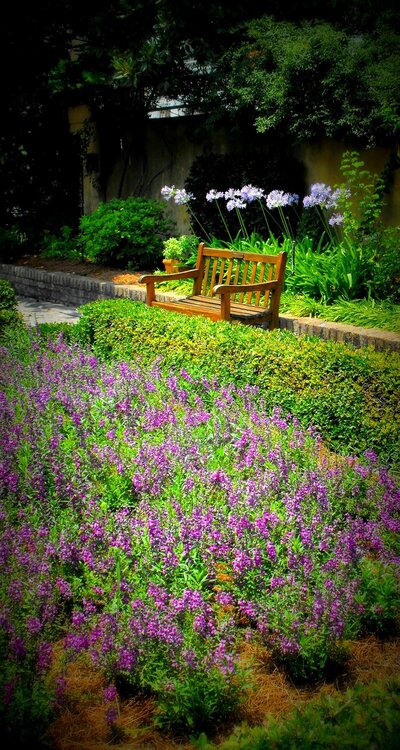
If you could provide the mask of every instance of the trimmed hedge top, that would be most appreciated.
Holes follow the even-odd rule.
[[[99,357],[109,360],[125,360],[138,359],[147,362],[159,357],[162,369],[183,368],[195,377],[217,378],[220,383],[234,382],[238,386],[257,386],[271,408],[278,406],[298,417],[303,425],[313,425],[334,450],[347,454],[358,454],[373,448],[387,463],[399,463],[400,389],[400,356],[396,353],[380,353],[371,348],[356,349],[348,345],[307,337],[298,337],[287,331],[269,331],[221,322],[215,323],[201,317],[194,318],[147,307],[143,303],[126,300],[106,300],[87,304],[80,308],[83,317],[68,330],[68,337],[82,344],[90,344]]]

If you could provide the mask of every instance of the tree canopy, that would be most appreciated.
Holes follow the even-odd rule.
[[[250,114],[258,132],[282,130],[298,142],[323,136],[350,139],[355,144],[365,147],[378,145],[388,141],[394,143],[399,134],[400,119],[398,82],[400,75],[400,36],[390,27],[381,22],[373,31],[355,33],[335,26],[325,21],[303,21],[299,23],[276,20],[269,16],[249,22],[245,28],[246,39],[238,47],[228,51],[221,66],[225,73],[226,89],[231,99],[231,108],[239,111],[244,108]]]
[[[329,0],[321,6],[320,0],[255,2],[241,5],[211,0],[207,4],[196,0],[87,0],[38,0],[37,4],[9,6],[2,33],[2,72],[7,78],[7,102],[0,126],[1,186],[4,198],[0,214],[0,226],[7,227],[17,223],[48,226],[79,214],[79,189],[76,179],[79,150],[68,131],[67,107],[81,102],[89,105],[97,122],[111,121],[116,134],[145,118],[160,96],[181,99],[190,111],[202,111],[214,121],[227,117],[252,123],[259,132],[282,132],[290,141],[327,135],[348,138],[360,145],[380,144],[398,138],[399,17],[394,0],[381,0],[378,8],[373,0]]]

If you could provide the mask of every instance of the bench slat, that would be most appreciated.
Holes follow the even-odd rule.
[[[177,274],[169,274],[168,277],[146,274],[138,280],[147,285],[147,304],[190,315],[203,315],[213,320],[232,320],[255,325],[267,321],[271,330],[278,326],[279,303],[287,257],[287,252],[269,256],[256,253],[238,252],[224,249],[208,248],[202,242],[199,246],[195,269]],[[194,278],[192,295],[182,299],[162,301],[156,299],[154,285],[164,280],[178,278]],[[267,289],[267,282],[273,282]]]
[[[167,302],[155,301],[153,305],[161,308],[193,315],[204,315],[215,320],[220,320],[220,302],[215,298],[208,298],[201,296],[189,297],[183,300]],[[232,303],[230,308],[231,318],[241,320],[266,320],[272,315],[271,311],[266,310],[262,307],[258,307],[237,303]]]
[[[244,263],[243,270],[241,278],[241,281],[238,283],[245,284],[247,281],[247,275],[250,261],[247,258]],[[242,303],[244,299],[244,293],[240,293],[238,300],[241,304]]]

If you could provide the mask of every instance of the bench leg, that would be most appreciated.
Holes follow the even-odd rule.
[[[147,290],[146,291],[146,302],[148,306],[151,306],[155,299],[155,283],[152,281],[150,281],[146,283]]]
[[[230,321],[230,297],[229,293],[226,293],[221,295],[221,319],[226,321]]]

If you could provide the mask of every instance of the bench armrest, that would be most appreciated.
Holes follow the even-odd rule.
[[[270,289],[275,289],[279,283],[276,279],[275,281],[271,281],[249,284],[230,285],[226,284],[222,284],[214,286],[213,290],[213,294],[231,294],[262,291]]]
[[[196,278],[200,270],[196,269],[191,270],[183,271],[170,274],[147,274],[141,275],[138,279],[138,283],[160,282],[183,279]]]

